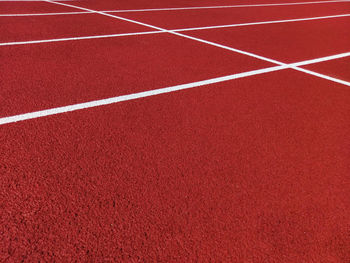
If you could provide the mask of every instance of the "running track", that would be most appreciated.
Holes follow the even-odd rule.
[[[120,1],[108,0],[44,1],[0,1],[0,262],[282,262],[350,262],[350,1],[262,0],[188,0]]]

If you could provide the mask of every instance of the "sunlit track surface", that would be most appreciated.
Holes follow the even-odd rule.
[[[350,170],[350,1],[308,1],[286,0],[264,2],[256,0],[240,1],[229,0],[177,1],[118,1],[106,0],[48,1],[0,1],[0,234],[0,262],[343,262],[349,262],[350,226],[349,178]]]

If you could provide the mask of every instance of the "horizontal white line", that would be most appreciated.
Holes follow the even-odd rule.
[[[0,4],[2,2],[42,2],[42,0],[0,0]],[[61,2],[76,1],[74,0],[58,0]]]
[[[350,56],[350,52],[339,54],[330,56],[288,64],[240,73],[216,78],[184,84],[142,92],[119,96],[77,104],[33,112],[0,118],[0,125],[7,124],[32,119],[74,111],[90,108],[111,104],[132,100],[178,91],[202,86],[251,76],[296,67],[330,60]],[[318,73],[306,69],[296,68],[300,71],[314,75],[316,74],[321,75],[320,77],[332,80],[350,87],[350,82],[343,81]]]
[[[257,25],[271,24],[278,23],[283,23],[296,22],[318,20],[336,18],[346,17],[350,17],[350,14],[342,14],[338,15],[326,16],[307,18],[303,18],[283,20],[266,21],[258,22],[253,22],[237,24],[220,25],[214,26],[209,26],[189,28],[185,28],[172,30],[167,30],[170,32],[180,32],[200,30],[215,29],[224,28],[237,27]],[[130,33],[113,34],[101,35],[88,36],[76,37],[72,37],[52,39],[40,40],[23,41],[13,42],[8,42],[0,43],[0,46],[20,45],[29,44],[34,44],[45,43],[66,41],[83,40],[105,38],[110,38],[127,36],[152,34],[167,33],[164,31],[160,31],[155,31],[138,32]]]
[[[0,0],[0,4],[2,2],[42,2],[42,0]],[[59,0],[60,2],[69,1],[76,1],[74,0]]]
[[[101,12],[115,13],[136,12],[141,12],[164,11],[188,10],[212,9],[236,8],[253,7],[258,7],[281,6],[305,5],[316,4],[320,4],[350,2],[350,0],[333,0],[331,1],[298,2],[290,3],[276,3],[258,4],[236,5],[214,6],[185,7],[171,8],[164,8],[142,9],[118,10],[106,10]],[[66,15],[87,14],[91,12],[87,12],[81,11],[83,12],[68,12],[46,13],[38,13],[16,14],[0,14],[0,16],[6,17],[11,16],[39,16],[62,15]],[[42,1],[38,0],[36,1]]]
[[[0,17],[17,17],[34,16],[47,16],[64,15],[70,15],[87,14],[91,14],[91,12],[81,12],[77,11],[79,12],[65,12],[47,13],[32,13],[14,14],[0,14]]]

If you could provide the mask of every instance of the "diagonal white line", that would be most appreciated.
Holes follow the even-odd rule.
[[[298,62],[292,64],[293,66],[297,66],[297,67],[306,65],[318,63],[327,61],[336,59],[343,58],[350,56],[350,52],[344,52],[346,53],[341,53],[333,55],[317,58],[309,60]]]
[[[350,17],[350,14],[340,14],[342,15],[325,16],[319,17],[305,18],[282,20],[267,21],[257,22],[253,22],[237,24],[210,26],[199,27],[178,29],[172,30],[167,30],[170,32],[180,32],[202,30],[213,29],[226,28],[247,26],[268,24],[293,22],[308,21],[326,19],[346,17]],[[52,39],[38,40],[23,41],[11,42],[6,42],[0,43],[0,46],[20,45],[29,44],[34,44],[56,42],[93,39],[102,38],[110,38],[127,36],[148,34],[167,33],[164,31],[160,31],[158,30],[156,31],[139,32],[131,33],[112,34],[100,35],[88,36],[76,37],[72,37]],[[91,14],[91,12],[87,12],[87,13]]]
[[[92,101],[83,103],[60,107],[44,110],[28,113],[12,116],[8,117],[0,118],[0,125],[37,118],[69,112],[84,109],[106,105],[126,101],[138,99],[172,92],[188,89],[221,82],[265,73],[280,70],[286,68],[286,66],[273,66],[275,67],[266,68],[247,72],[230,75],[206,80],[184,84],[175,86],[151,90],[142,92],[119,96],[114,97],[105,99]]]

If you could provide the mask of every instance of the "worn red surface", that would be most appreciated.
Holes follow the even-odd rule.
[[[350,89],[346,86],[292,70],[283,70],[157,96],[9,124],[0,126],[0,262],[70,262],[74,261],[93,262],[328,262],[342,263],[350,261],[350,199],[349,195],[350,153]],[[133,37],[0,47],[0,117],[185,83],[271,66],[271,64],[207,45],[166,34]],[[238,39],[227,30],[225,41],[231,44],[240,43],[244,49],[275,56],[286,53],[281,59],[297,60],[304,58],[339,52],[347,40],[335,37],[349,20],[328,20],[323,23],[293,24],[294,40],[289,46],[282,46],[287,37],[283,34],[278,42],[276,27],[271,26],[269,31],[240,31]],[[348,60],[343,59],[307,66],[316,71],[344,79],[348,76]],[[293,49],[299,41],[310,38],[325,40],[320,44],[304,40],[304,50]],[[59,23],[47,37],[64,31],[64,23]],[[308,26],[328,34],[313,32],[315,38],[307,36]],[[223,31],[202,36],[220,40]],[[139,7],[147,2],[121,2]],[[267,41],[255,44],[259,37]],[[327,47],[333,37],[333,49]],[[98,1],[101,6],[112,1]],[[166,1],[170,6],[176,2]]]

